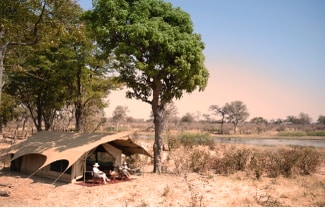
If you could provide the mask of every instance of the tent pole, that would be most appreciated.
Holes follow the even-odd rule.
[[[87,168],[86,170],[87,167],[86,164],[87,166],[87,160],[86,162],[87,158],[89,152],[90,151],[86,152],[84,160],[83,173],[84,178],[83,176],[84,183],[85,185],[86,180],[85,180]]]

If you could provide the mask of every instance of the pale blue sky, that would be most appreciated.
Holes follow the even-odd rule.
[[[319,0],[188,0],[169,0],[175,7],[179,7],[190,14],[194,25],[195,32],[201,34],[206,46],[204,53],[206,57],[205,63],[211,74],[208,86],[204,92],[195,92],[176,102],[180,116],[188,113],[209,113],[208,109],[210,105],[217,105],[221,106],[228,102],[240,100],[245,103],[252,117],[260,116],[270,119],[285,118],[290,115],[298,116],[300,112],[308,113],[315,121],[319,115],[325,115],[325,0]],[[129,114],[137,118],[148,118],[150,111],[150,106],[139,101],[124,100],[124,92],[115,92],[109,98],[111,104],[107,112],[109,117],[117,105],[125,105],[129,107]],[[91,0],[79,0],[80,5],[85,9],[91,9]]]

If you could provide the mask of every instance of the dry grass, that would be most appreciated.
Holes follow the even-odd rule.
[[[325,148],[316,149],[322,154],[322,166],[310,175],[294,175],[288,178],[282,176],[271,178],[264,175],[258,179],[249,171],[237,171],[232,174],[226,175],[216,174],[213,169],[204,169],[204,171],[193,172],[190,156],[194,151],[208,153],[210,158],[221,157],[232,151],[245,148],[264,150],[272,147],[262,147],[239,145],[218,144],[213,148],[203,146],[190,148],[181,147],[172,151],[165,151],[164,156],[164,165],[166,173],[159,175],[151,173],[152,169],[151,161],[143,159],[138,164],[142,165],[143,174],[139,176],[132,176],[133,180],[125,182],[89,187],[73,184],[58,183],[52,184],[52,180],[35,177],[29,178],[25,175],[13,172],[9,172],[3,169],[0,172],[0,191],[5,191],[9,193],[10,197],[0,197],[0,206],[115,206],[133,206],[155,206],[159,207],[174,206],[211,206],[215,207],[224,206],[318,206],[325,206],[325,162]],[[137,140],[145,145],[148,140]],[[148,142],[147,146],[149,151],[151,146]]]

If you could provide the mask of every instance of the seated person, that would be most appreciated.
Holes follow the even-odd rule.
[[[116,177],[117,179],[119,175],[119,169],[118,171],[117,166],[113,166],[113,170],[109,170],[109,174],[108,174],[113,182],[114,180],[115,182]]]
[[[94,176],[98,178],[102,178],[105,184],[106,184],[106,182],[110,181],[104,172],[98,169],[99,165],[100,164],[96,163],[93,165],[93,168]]]
[[[120,168],[120,174],[122,178],[127,177],[125,178],[130,179],[130,172],[129,174],[130,167],[129,169],[126,162],[124,162]]]

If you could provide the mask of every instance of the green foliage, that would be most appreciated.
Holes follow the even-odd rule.
[[[193,133],[195,134],[189,133],[182,133],[184,134],[179,134],[177,139],[179,140],[181,144],[185,146],[190,147],[197,145],[202,145],[213,146],[215,143],[214,139],[210,137],[211,136],[207,133]]]
[[[325,124],[325,116],[324,115],[320,115],[317,120],[317,123],[321,124]]]
[[[12,120],[15,116],[15,108],[17,105],[16,100],[11,96],[5,93],[3,93],[2,96],[1,108],[0,109],[1,110],[0,113],[2,121],[0,122],[5,125],[6,125],[8,121]]]
[[[190,18],[190,15],[179,8],[174,8],[171,3],[166,3],[165,1],[149,0],[139,0],[135,1],[119,0],[97,0],[94,9],[85,13],[83,17],[96,42],[101,49],[105,57],[109,57],[115,60],[108,63],[109,67],[117,70],[118,78],[119,81],[125,83],[128,89],[126,96],[129,98],[135,98],[151,105],[154,118],[155,131],[154,172],[160,172],[161,166],[159,160],[162,141],[161,133],[163,129],[163,112],[167,104],[174,99],[180,99],[184,92],[189,93],[197,89],[202,92],[208,84],[209,73],[204,64],[204,58],[203,51],[205,47],[200,35],[193,33],[193,24]]]
[[[193,33],[193,25],[188,14],[178,8],[173,8],[171,4],[163,1],[150,0],[128,1],[103,0],[97,2],[95,9],[84,14],[84,18],[87,22],[97,42],[107,55],[113,55],[117,61],[111,63],[114,68],[118,70],[120,80],[126,83],[130,90],[126,95],[130,98],[135,98],[151,104],[160,102],[163,106],[171,101],[175,98],[181,98],[184,91],[191,92],[197,88],[202,91],[206,86],[209,74],[204,65],[204,57],[202,52],[204,48],[200,35]],[[159,100],[152,101],[152,97]]]
[[[279,131],[278,136],[286,136],[295,137],[312,136],[325,136],[325,131],[296,131],[294,132],[280,132]]]
[[[306,135],[309,136],[325,136],[325,131],[310,131],[306,132]]]
[[[110,80],[106,75],[106,70],[104,66],[104,61],[100,60],[100,54],[93,42],[89,37],[89,33],[85,29],[85,24],[81,24],[80,15],[82,11],[79,5],[72,1],[61,0],[37,1],[6,1],[0,11],[4,22],[3,26],[6,32],[2,40],[10,40],[16,43],[12,47],[5,60],[6,68],[6,75],[7,79],[5,88],[6,92],[16,98],[18,103],[27,107],[39,132],[44,122],[46,131],[50,128],[56,115],[56,112],[61,110],[66,104],[75,106],[76,130],[81,130],[81,124],[88,123],[85,121],[95,114],[100,112],[107,104],[102,99],[107,96],[109,90],[116,87],[115,83]],[[33,36],[37,36],[37,41],[32,40]],[[38,16],[44,12],[42,19]],[[24,47],[19,47],[15,45],[24,45]],[[36,31],[36,21],[38,26]],[[87,130],[86,126],[83,130]]]
[[[296,132],[280,132],[279,131],[278,136],[292,136],[299,137],[306,136],[306,132],[298,131],[294,131]]]

